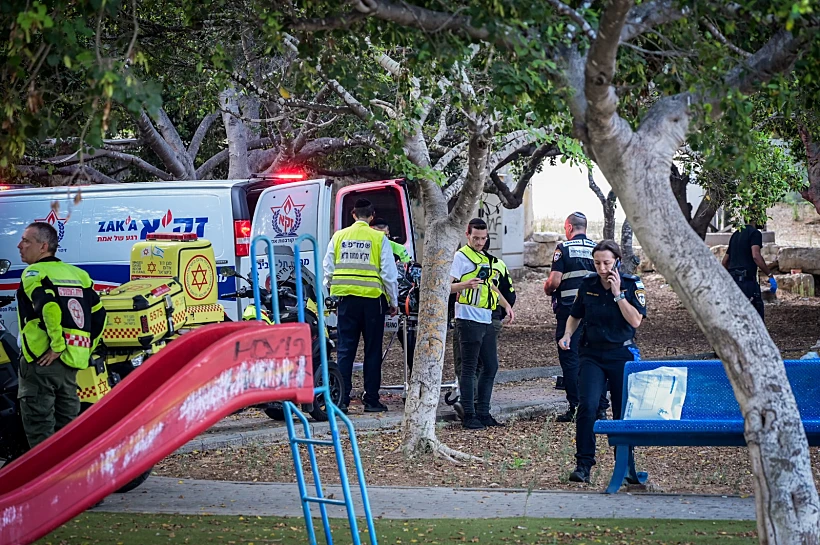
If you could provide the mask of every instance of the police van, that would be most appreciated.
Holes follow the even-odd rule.
[[[415,256],[409,199],[403,180],[387,180],[346,186],[334,194],[333,181],[329,179],[306,180],[303,173],[283,173],[267,177],[237,180],[160,182],[0,190],[0,257],[11,260],[12,268],[0,277],[0,295],[11,295],[17,290],[24,267],[17,249],[24,228],[34,221],[43,221],[55,226],[59,239],[58,259],[87,270],[97,290],[108,289],[129,281],[130,251],[134,243],[146,239],[149,233],[193,233],[212,242],[217,267],[231,267],[246,278],[251,272],[250,243],[255,235],[267,235],[276,246],[278,275],[287,274],[293,269],[292,248],[296,238],[305,233],[313,235],[319,243],[318,260],[322,260],[332,232],[352,224],[352,207],[358,198],[369,198],[379,214],[389,220],[392,239],[406,247],[411,256]],[[235,292],[242,280],[232,276],[220,276],[215,287],[229,319],[238,321],[247,302],[221,298]],[[0,323],[17,334],[16,305],[10,305],[0,310]],[[270,268],[263,243],[259,245],[256,266],[263,280]],[[314,254],[309,244],[302,246],[302,263],[311,274],[314,269]]]

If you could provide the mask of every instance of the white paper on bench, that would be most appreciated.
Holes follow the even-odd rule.
[[[624,419],[635,420],[680,420],[686,394],[687,385],[688,367],[660,367],[655,369],[638,372],[630,374],[628,380],[628,395]]]

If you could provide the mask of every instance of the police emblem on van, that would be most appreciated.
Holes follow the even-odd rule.
[[[293,202],[291,196],[287,196],[283,204],[277,207],[271,207],[273,214],[271,222],[273,230],[276,232],[275,238],[292,237],[296,236],[302,220],[302,211],[305,206],[304,204],[298,205]]]

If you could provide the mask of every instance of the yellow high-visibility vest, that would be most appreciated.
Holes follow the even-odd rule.
[[[498,274],[498,271],[492,269],[489,258],[482,253],[477,252],[467,245],[458,250],[472,262],[475,267],[472,271],[465,273],[459,280],[459,282],[464,282],[477,277],[482,265],[490,269],[491,275],[486,282],[475,289],[465,289],[460,292],[457,302],[461,304],[492,310],[496,309],[498,302],[498,295],[490,288],[493,275]]]
[[[335,233],[333,237],[335,268],[332,276],[330,292],[331,296],[345,296],[350,295],[371,298],[379,298],[384,292],[384,287],[380,275],[382,245],[386,236],[381,232],[371,228],[368,224],[362,221],[357,221],[352,225]]]

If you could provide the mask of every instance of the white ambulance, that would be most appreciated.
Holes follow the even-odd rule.
[[[292,246],[298,236],[309,232],[319,243],[317,258],[308,243],[302,246],[302,263],[312,274],[315,259],[322,261],[331,233],[352,223],[351,211],[357,198],[367,198],[375,205],[377,215],[388,219],[392,239],[405,246],[414,258],[415,253],[408,195],[403,180],[371,182],[344,187],[333,196],[333,181],[328,179],[305,180],[304,174],[284,173],[268,177],[236,180],[162,182],[0,190],[0,257],[12,261],[12,268],[0,278],[0,295],[12,295],[18,288],[24,265],[16,248],[25,226],[35,221],[44,221],[54,225],[60,240],[57,258],[88,271],[98,290],[113,287],[129,280],[130,250],[134,242],[145,239],[149,233],[193,233],[212,242],[218,267],[231,267],[244,276],[251,276],[250,242],[255,235],[267,235],[277,248],[277,270],[280,275],[293,269]],[[218,277],[218,293],[230,319],[237,320],[247,302],[221,298],[226,294],[235,292],[241,280],[234,277]],[[0,309],[0,323],[16,334],[17,330],[16,304]],[[263,243],[257,249],[257,268],[263,281],[270,268]],[[79,190],[82,200],[73,204]]]

